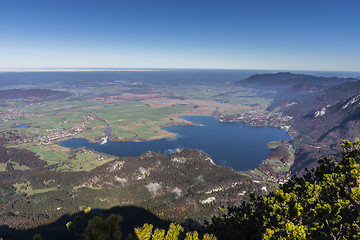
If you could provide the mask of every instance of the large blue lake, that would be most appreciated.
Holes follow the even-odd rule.
[[[181,148],[191,148],[200,150],[209,154],[216,164],[230,166],[237,170],[247,170],[257,167],[270,154],[270,150],[266,146],[267,142],[282,140],[291,140],[291,137],[284,131],[277,128],[269,127],[250,127],[240,123],[225,123],[217,121],[214,117],[198,116],[187,116],[182,118],[192,122],[203,126],[174,126],[163,128],[167,131],[176,133],[177,137],[173,139],[164,139],[148,141],[134,142],[127,142],[109,141],[105,144],[95,143],[91,143],[87,140],[79,138],[70,139],[59,143],[60,146],[71,148],[85,147],[96,151],[121,157],[126,156],[138,156],[147,151],[152,151],[164,154],[170,154]]]

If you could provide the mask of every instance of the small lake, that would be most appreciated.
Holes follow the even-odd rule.
[[[247,170],[257,167],[270,154],[270,150],[265,145],[271,141],[290,140],[292,139],[286,132],[277,128],[269,127],[250,127],[240,123],[225,123],[217,121],[215,117],[199,116],[187,116],[182,118],[191,122],[203,125],[201,126],[170,126],[163,129],[167,131],[176,133],[178,137],[171,139],[164,139],[148,141],[134,142],[125,142],[109,141],[105,144],[95,143],[90,143],[87,139],[76,138],[63,141],[58,144],[61,146],[71,148],[85,147],[96,151],[121,157],[128,156],[138,156],[147,151],[153,151],[168,155],[181,148],[188,148],[197,149],[208,153],[217,165],[223,165],[230,166],[236,170]]]
[[[26,124],[20,124],[15,126],[17,127],[15,128],[26,128],[29,126]]]

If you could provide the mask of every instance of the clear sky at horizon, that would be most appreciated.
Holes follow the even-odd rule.
[[[0,4],[0,68],[192,68],[257,69],[320,70],[347,71],[360,71],[360,0],[253,0],[249,1],[191,0],[165,0],[161,1],[151,0],[117,0],[63,0],[59,1],[43,0],[2,0]]]

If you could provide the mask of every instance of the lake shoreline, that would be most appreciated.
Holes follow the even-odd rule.
[[[247,126],[241,123],[227,124],[229,123],[222,123],[214,117],[208,116],[182,116],[183,120],[190,122],[192,124],[180,125],[173,125],[162,128],[167,132],[175,134],[173,138],[165,138],[153,140],[127,141],[114,141],[110,140],[106,143],[102,144],[98,143],[91,143],[88,139],[74,138],[59,142],[60,146],[71,148],[84,147],[108,154],[120,157],[127,156],[138,156],[147,151],[151,151],[166,155],[171,154],[174,149],[181,148],[188,148],[197,149],[207,153],[212,157],[217,165],[229,166],[238,171],[252,169],[257,167],[270,155],[270,150],[266,148],[266,144],[271,141],[291,140],[291,137],[281,130],[273,127],[259,127],[255,128]],[[251,138],[249,143],[247,138]]]

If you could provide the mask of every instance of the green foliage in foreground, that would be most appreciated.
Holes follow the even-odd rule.
[[[171,223],[169,229],[165,236],[165,230],[161,229],[155,229],[154,232],[152,231],[153,227],[151,224],[144,224],[144,226],[143,227],[135,228],[135,232],[137,239],[142,240],[177,240],[181,239],[188,240],[201,240],[199,239],[208,240],[216,240],[216,236],[215,238],[212,234],[207,234],[207,233],[202,237],[204,238],[199,238],[199,233],[196,231],[191,232],[187,232],[185,236],[184,233],[184,228],[182,227],[178,224]]]
[[[360,239],[360,153],[359,149],[360,141],[351,142],[344,140],[342,146],[344,150],[342,161],[339,163],[327,158],[320,159],[318,169],[310,171],[306,170],[306,174],[301,177],[294,177],[280,188],[276,193],[271,193],[266,196],[251,196],[251,200],[238,207],[231,207],[220,217],[213,217],[212,224],[208,224],[208,230],[220,239],[244,239],[248,240],[257,239]]]
[[[66,223],[66,228],[74,233],[74,239],[95,240],[122,240],[121,225],[122,217],[118,215],[113,214],[106,218],[100,216],[96,216],[90,219],[90,214],[91,208],[89,207],[84,210],[84,214],[81,216],[77,216],[73,221]],[[134,229],[136,237],[130,235],[125,239],[130,240],[202,240],[217,240],[212,234],[204,234],[202,239],[197,231],[189,232],[184,232],[184,228],[179,224],[171,223],[166,235],[164,229],[155,229],[153,233],[153,225],[149,224],[144,224],[143,226]],[[37,237],[42,237],[39,235],[35,235],[33,239]]]

